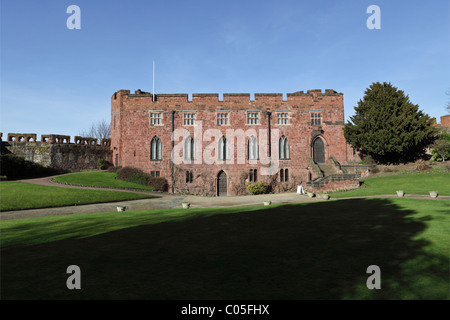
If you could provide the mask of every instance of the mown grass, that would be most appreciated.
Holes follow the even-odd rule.
[[[153,191],[155,188],[138,184],[116,179],[117,175],[118,174],[114,172],[94,171],[92,172],[83,172],[77,173],[58,176],[52,179],[58,182],[70,185],[86,186],[115,188],[134,189]]]
[[[287,205],[222,208],[151,210],[48,217],[33,219],[0,221],[2,239],[2,299],[238,299],[449,299],[449,229],[448,200],[386,199],[351,199]],[[68,290],[65,285],[67,279],[66,268],[74,264],[80,266],[82,277],[82,290]],[[366,287],[367,269],[372,264],[381,268],[381,290],[370,290]]]
[[[428,195],[430,191],[438,191],[438,194],[444,196],[450,196],[450,174],[448,170],[438,169],[440,170],[432,170],[421,172],[404,172],[393,174],[379,174],[362,180],[362,186],[358,189],[349,191],[329,193],[332,198],[337,198],[363,196],[374,195],[395,195],[397,190],[403,190],[407,194]]]
[[[155,224],[165,222],[181,221],[187,219],[206,217],[216,214],[226,214],[252,211],[262,209],[258,206],[250,206],[246,207],[205,208],[189,209],[168,209],[146,210],[139,210],[120,212],[96,213],[56,216],[0,221],[0,230],[2,234],[0,246],[21,245],[40,244],[74,237],[79,238],[89,237],[117,230],[139,226]]]
[[[21,209],[40,208],[53,207],[83,204],[137,199],[150,198],[154,196],[130,192],[93,190],[89,190],[44,186],[23,182],[5,181],[0,183],[0,211],[17,210]]]

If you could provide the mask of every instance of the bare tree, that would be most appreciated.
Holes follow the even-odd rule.
[[[446,109],[449,114],[450,112],[450,88],[449,88],[446,93],[447,96],[449,96],[447,103]]]
[[[99,140],[104,139],[110,138],[110,123],[104,120],[103,120],[96,123],[92,123],[89,129],[87,130],[83,130],[79,132],[79,135],[85,137],[89,137],[94,138]]]

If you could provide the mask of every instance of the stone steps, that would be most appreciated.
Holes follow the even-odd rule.
[[[324,177],[332,175],[337,173],[332,165],[328,164],[318,164],[319,168],[320,168],[324,175]]]

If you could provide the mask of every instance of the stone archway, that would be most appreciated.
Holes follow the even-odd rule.
[[[223,170],[219,172],[217,179],[217,196],[227,196],[228,194],[228,182],[227,175]]]

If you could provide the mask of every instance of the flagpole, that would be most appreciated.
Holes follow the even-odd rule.
[[[154,87],[155,83],[155,60],[153,60],[153,92],[152,90],[153,94],[153,103],[155,100],[155,91]]]

